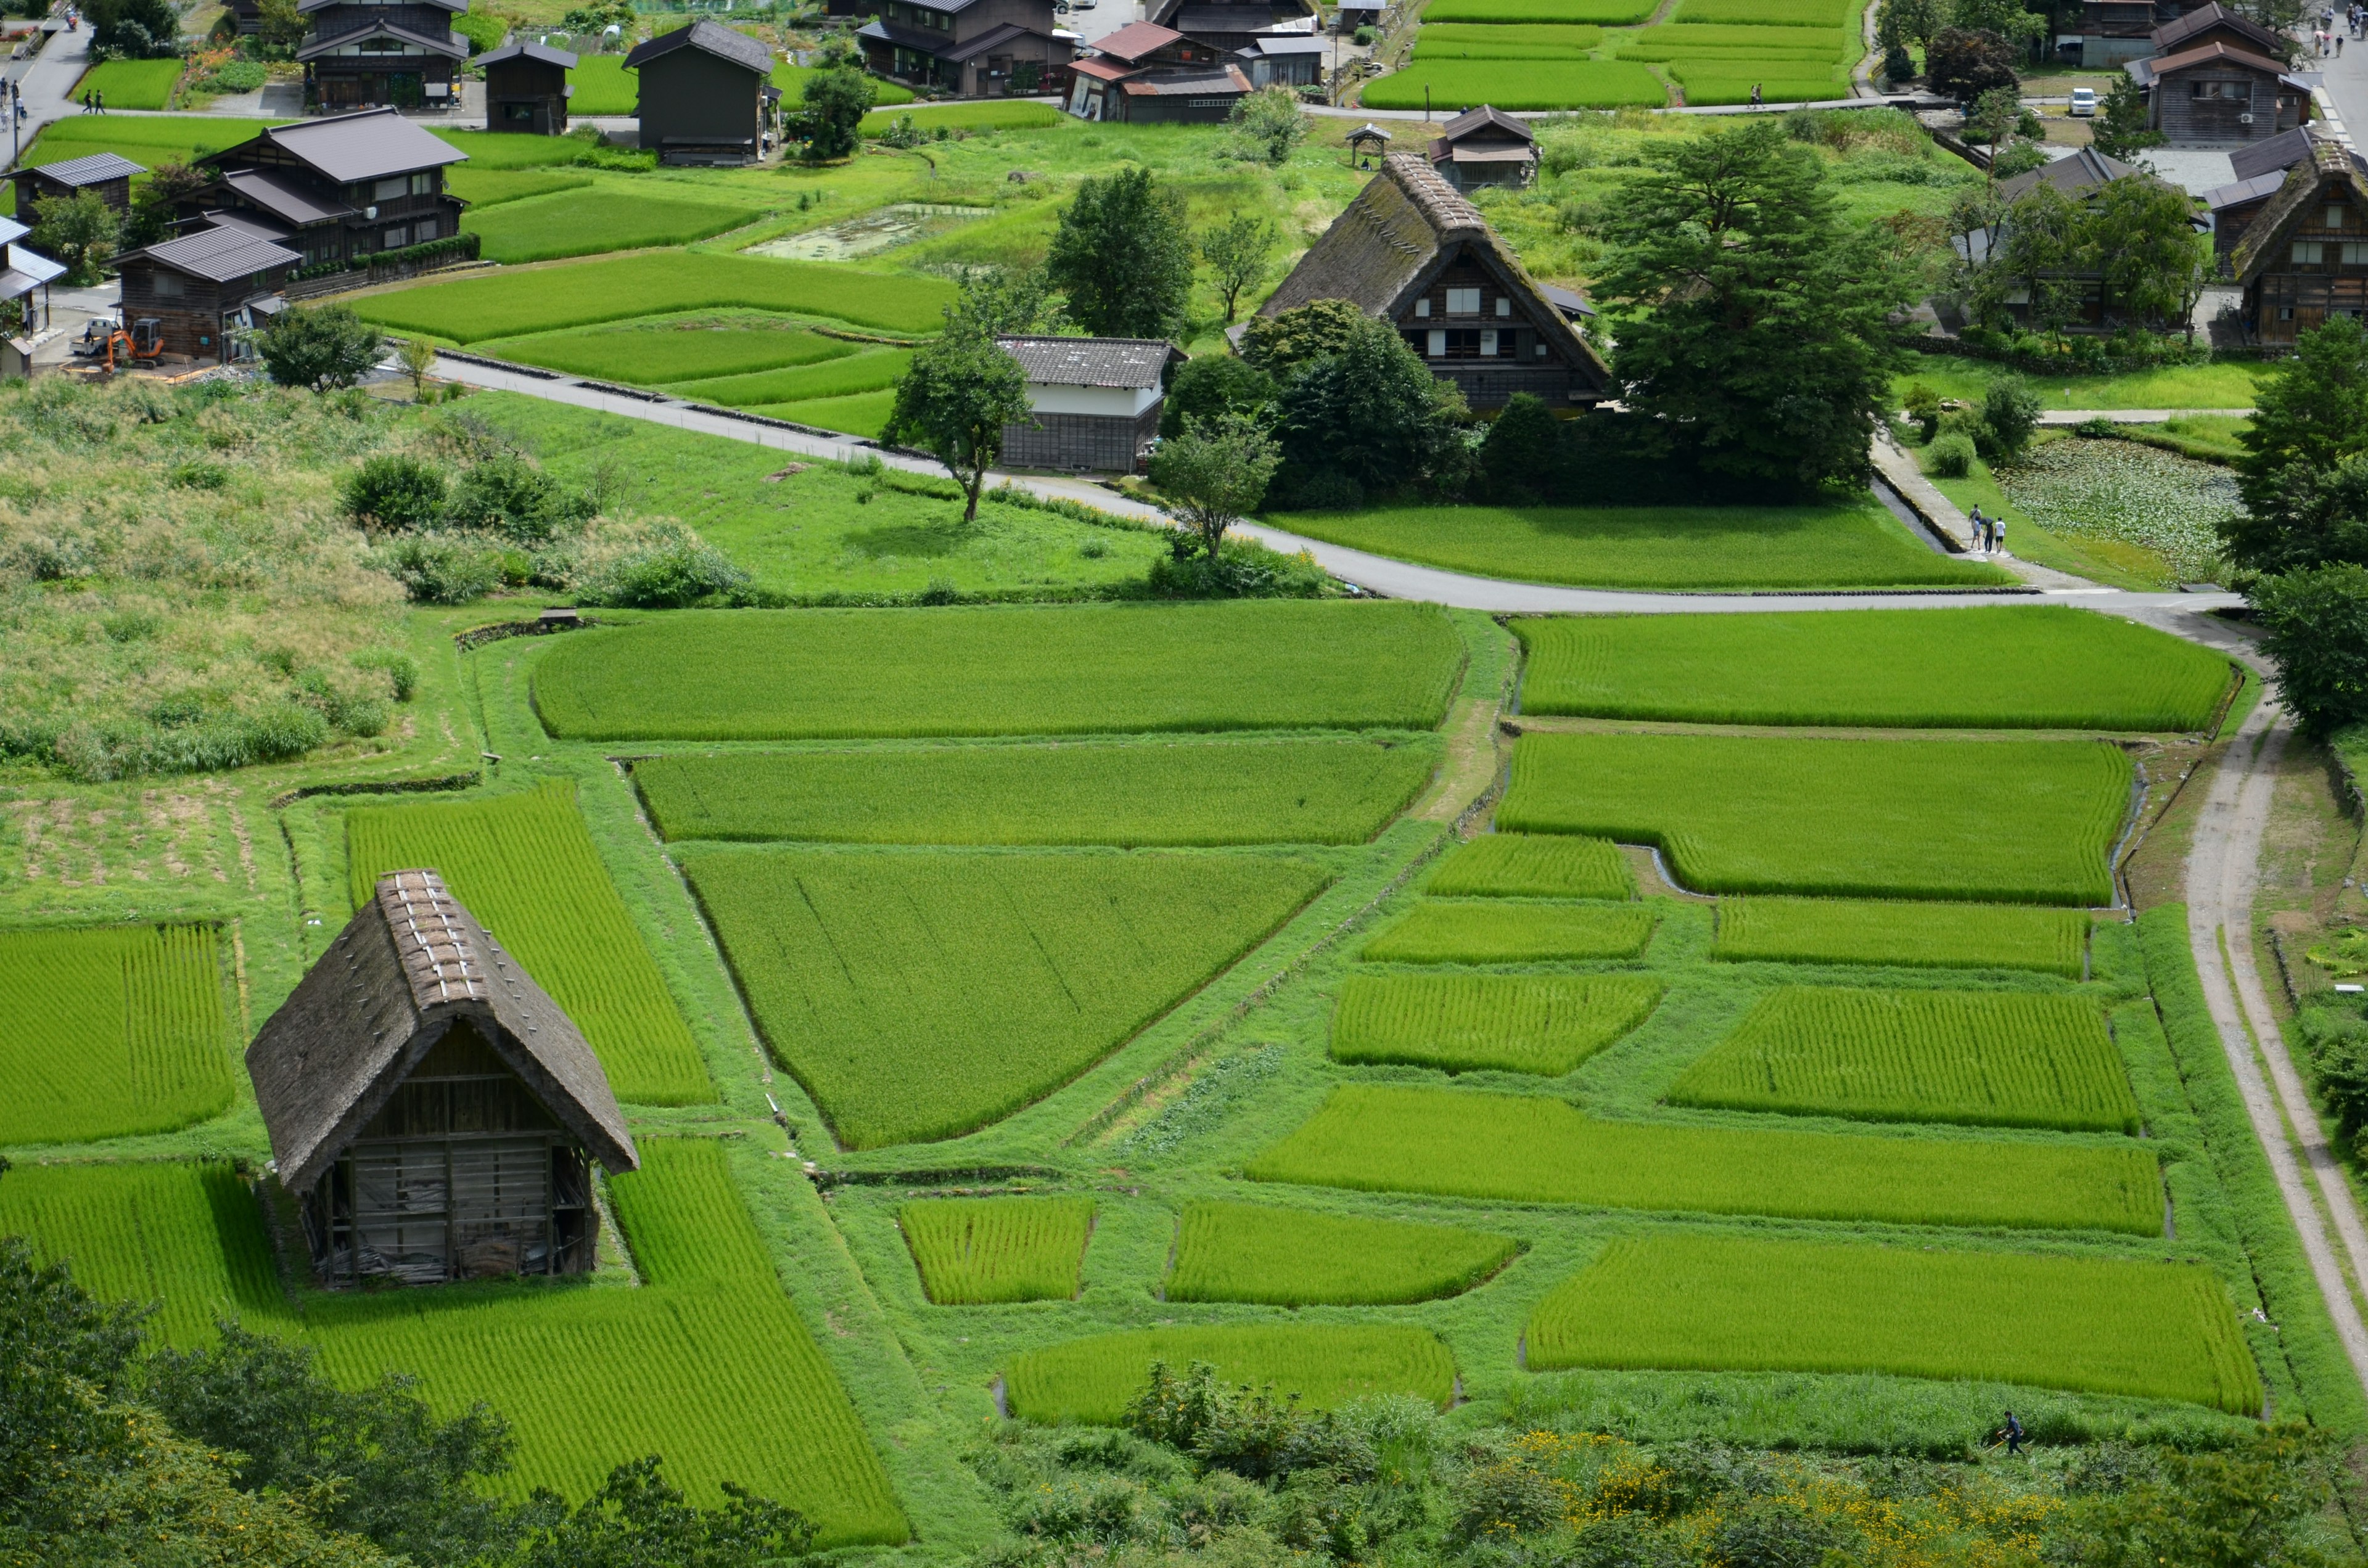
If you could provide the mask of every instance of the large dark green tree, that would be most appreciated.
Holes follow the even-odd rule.
[[[324,391],[354,385],[377,364],[384,343],[377,329],[361,320],[349,305],[313,306],[283,310],[257,337],[257,351],[272,379],[280,384]]]
[[[2271,574],[2342,562],[2368,564],[2368,335],[2353,318],[2339,316],[2298,337],[2295,354],[2257,379],[2254,416],[2238,437],[2248,450],[2237,465],[2247,513],[2223,525],[2223,543],[2229,561],[2244,571]]]
[[[1149,169],[1132,167],[1083,182],[1070,207],[1062,215],[1044,264],[1048,278],[1065,296],[1067,315],[1078,327],[1094,335],[1144,338],[1175,337],[1184,326],[1193,282],[1195,249],[1180,197],[1159,187]]]
[[[1287,464],[1302,485],[1312,475],[1332,475],[1361,494],[1392,491],[1418,479],[1449,479],[1464,451],[1463,427],[1469,417],[1460,392],[1452,382],[1440,381],[1390,324],[1360,316],[1349,326],[1344,347],[1302,364],[1281,391],[1274,423]],[[1349,499],[1337,485],[1329,493]]]
[[[895,400],[882,435],[889,440],[918,447],[937,457],[964,491],[964,522],[974,521],[985,475],[1001,455],[1006,426],[1030,418],[1024,370],[997,343],[993,326],[995,303],[968,290],[962,299],[945,312],[946,328],[939,337],[917,350],[895,390]]]
[[[819,70],[806,79],[803,91],[802,127],[809,158],[818,161],[846,157],[854,152],[859,141],[860,123],[876,100],[876,87],[869,76],[856,69]]]
[[[1909,298],[1909,279],[1895,251],[1870,231],[1850,232],[1840,221],[1815,151],[1790,142],[1774,119],[1759,119],[1656,148],[1651,167],[1628,184],[1604,225],[1617,247],[1597,287],[1614,306],[1617,378],[1628,405],[1664,423],[1708,470],[1796,488],[1862,480],[1896,352],[1885,319]]]

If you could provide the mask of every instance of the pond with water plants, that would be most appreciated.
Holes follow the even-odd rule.
[[[1994,478],[2009,498],[2035,522],[2055,533],[2114,540],[2160,554],[2180,581],[2208,581],[2219,567],[2219,524],[2243,511],[2235,476],[2226,469],[2135,443],[2113,439],[2066,438],[2035,445],[2018,464],[1993,468]]]

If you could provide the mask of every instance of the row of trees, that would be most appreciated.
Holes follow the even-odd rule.
[[[1988,326],[2009,326],[2009,300],[2024,302],[2032,330],[2057,333],[2086,309],[2086,291],[2101,287],[2103,310],[2156,327],[2184,326],[2192,341],[2194,311],[2213,276],[2210,241],[2194,230],[2192,201],[2182,190],[2154,179],[2123,177],[2076,199],[2044,182],[2009,203],[1991,186],[1968,193],[1956,206],[1950,228],[1972,241],[1960,259],[1955,285],[1970,316]]]

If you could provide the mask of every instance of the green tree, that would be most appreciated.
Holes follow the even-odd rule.
[[[427,381],[434,369],[438,353],[437,346],[426,337],[412,337],[399,340],[395,347],[396,357],[404,370],[413,380],[415,387],[415,401],[424,399]]]
[[[1515,393],[1489,426],[1479,450],[1479,466],[1491,498],[1515,505],[1531,504],[1552,497],[1561,449],[1559,425],[1543,401],[1531,393]]]
[[[2117,74],[2091,122],[2092,143],[2100,153],[2126,162],[2135,162],[2146,150],[2164,145],[2168,138],[2160,131],[2149,129],[2149,108],[2146,94],[2130,76]]]
[[[1342,351],[1362,330],[1366,318],[1357,305],[1343,300],[1318,300],[1271,317],[1254,317],[1244,329],[1240,351],[1243,359],[1281,383],[1301,365]]]
[[[1275,441],[1251,419],[1239,414],[1224,414],[1209,420],[1189,419],[1176,437],[1164,438],[1150,465],[1149,476],[1165,498],[1164,509],[1195,534],[1207,559],[1216,561],[1227,529],[1258,508],[1281,460]]]
[[[1062,214],[1044,263],[1048,278],[1065,296],[1067,315],[1088,335],[1158,339],[1176,335],[1185,324],[1193,278],[1193,251],[1180,197],[1158,187],[1151,171],[1138,166],[1084,180],[1069,208]]]
[[[280,384],[320,391],[352,385],[377,365],[382,341],[377,330],[361,321],[348,305],[294,307],[282,312],[257,337],[257,351],[272,379]]]
[[[257,39],[268,57],[286,59],[302,43],[310,29],[309,18],[298,9],[297,0],[258,0],[258,25]]]
[[[1887,320],[1911,293],[1903,263],[1874,229],[1853,233],[1843,229],[1815,151],[1788,142],[1781,126],[1765,119],[1686,139],[1650,153],[1651,168],[1627,184],[1605,225],[1617,248],[1597,282],[1600,296],[1615,303],[1615,376],[1630,406],[1684,434],[1699,460],[1712,471],[1801,488],[1836,481],[1863,483],[1872,433],[1888,398],[1888,376],[1897,355]]]
[[[1987,385],[1976,419],[1976,440],[1984,457],[1994,461],[2011,462],[2021,455],[2034,435],[2042,407],[2041,400],[2020,376],[1997,376]]]
[[[1278,390],[1271,377],[1239,358],[1220,353],[1205,353],[1190,359],[1178,369],[1165,399],[1161,427],[1163,437],[1178,435],[1187,420],[1209,421],[1235,414],[1263,422],[1269,415]]]
[[[89,31],[94,58],[161,58],[174,55],[178,48],[179,16],[168,0],[89,0],[81,11]]]
[[[1236,213],[1201,235],[1198,244],[1202,259],[1210,266],[1213,285],[1224,301],[1225,322],[1230,324],[1235,318],[1241,294],[1263,282],[1269,273],[1278,237],[1273,222],[1265,216],[1245,211]]]
[[[876,86],[867,74],[849,69],[818,70],[806,78],[803,90],[803,131],[808,159],[818,161],[850,156],[858,144],[861,121],[876,101]]]
[[[85,288],[101,280],[105,264],[115,253],[121,233],[118,212],[97,191],[85,188],[70,197],[45,197],[34,201],[34,231],[30,237],[33,247],[67,266],[65,283]]]
[[[812,1523],[795,1510],[725,1482],[725,1504],[717,1510],[698,1509],[665,1481],[657,1455],[619,1465],[583,1505],[533,1536],[518,1560],[516,1568],[776,1568],[806,1556],[815,1533]]]
[[[152,169],[146,181],[135,190],[123,226],[123,242],[129,246],[151,245],[169,237],[181,204],[193,201],[214,182],[212,172],[177,162],[165,162]]]
[[[1304,476],[1328,473],[1341,476],[1363,493],[1388,492],[1418,478],[1454,482],[1468,414],[1454,384],[1438,379],[1390,324],[1358,315],[1343,347],[1303,364],[1281,388],[1275,427],[1287,462]]]
[[[2183,190],[2151,179],[2129,178],[2112,181],[2096,193],[2087,216],[2084,238],[2091,267],[2102,275],[2107,307],[2158,324],[2183,324],[2188,341],[2193,340],[2193,314],[2212,277],[2212,243],[2194,229],[2192,202]]]
[[[2353,453],[2326,471],[2295,462],[2277,474],[2273,487],[2253,485],[2254,503],[2221,525],[2222,548],[2230,562],[2248,573],[2289,573],[2333,563],[2368,564],[2368,453]]]
[[[1287,163],[1307,133],[1307,122],[1296,96],[1286,85],[1273,85],[1236,99],[1227,119],[1234,129],[1235,149],[1239,156],[1279,166]]]
[[[2252,421],[2238,436],[2248,453],[2237,465],[2245,481],[2247,504],[2272,499],[2274,485],[2294,464],[2322,472],[2368,447],[2368,334],[2356,318],[2332,314],[2325,324],[2299,335],[2294,354],[2257,377]]]
[[[2020,85],[2014,67],[2017,56],[2014,47],[1996,32],[1969,30],[1952,25],[1935,33],[1928,45],[1925,62],[1927,85],[1934,93],[1969,105],[1988,90]]]
[[[974,521],[985,476],[1001,456],[1006,426],[1030,419],[1025,375],[1017,360],[1003,349],[981,321],[960,304],[948,308],[946,328],[939,338],[917,350],[895,390],[894,404],[882,434],[891,441],[919,447],[936,456],[964,491],[963,522]]]
[[[1923,46],[1944,22],[1945,7],[1936,0],[1881,0],[1876,11],[1876,42],[1879,49],[1907,51],[1911,45]]]

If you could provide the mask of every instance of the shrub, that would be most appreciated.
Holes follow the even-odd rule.
[[[501,452],[470,466],[453,488],[448,518],[457,527],[484,529],[518,543],[539,543],[550,540],[566,525],[588,516],[589,507],[583,498],[570,495],[556,481],[518,454]]]
[[[1977,453],[1973,440],[1960,431],[1949,431],[1931,439],[1929,445],[1930,466],[1932,472],[1941,477],[1963,478],[1970,472]]]
[[[347,515],[367,528],[399,532],[433,527],[442,517],[448,494],[443,472],[418,459],[404,454],[383,454],[368,459],[340,484],[340,504]]]
[[[434,604],[462,604],[489,594],[501,581],[500,554],[472,540],[432,533],[408,536],[374,554],[374,564],[397,579],[414,602]]]
[[[382,671],[388,676],[393,698],[398,702],[409,702],[416,693],[418,667],[416,660],[409,654],[391,649],[370,649],[357,653],[348,661],[356,669]]]
[[[1153,561],[1146,586],[1154,596],[1167,597],[1321,597],[1332,581],[1308,552],[1284,555],[1251,540],[1226,538],[1214,558],[1197,551],[1188,556],[1178,553]],[[1178,542],[1190,542],[1192,537],[1178,531]]]
[[[1167,394],[1161,424],[1163,437],[1179,434],[1187,418],[1207,421],[1235,414],[1258,418],[1270,405],[1277,392],[1273,379],[1262,370],[1232,355],[1211,353],[1195,357],[1178,369]]]
[[[2116,438],[2122,433],[2108,416],[2098,415],[2081,422],[2075,428],[2075,435],[2082,438],[2092,439]]]
[[[1922,382],[1917,382],[1909,388],[1903,401],[1904,411],[1919,426],[1923,440],[1930,444],[1938,433],[1941,413],[1939,397],[1933,390]]]
[[[2040,399],[2020,377],[1999,377],[1988,383],[1980,408],[1974,439],[1983,457],[1992,461],[2013,461],[2027,448],[2035,430],[2041,408]]]
[[[666,528],[646,543],[615,555],[588,574],[578,589],[578,603],[638,608],[680,608],[735,594],[749,585],[749,575],[688,529]]]
[[[381,343],[377,330],[362,323],[349,306],[336,305],[310,309],[296,306],[282,312],[258,335],[257,349],[273,381],[319,392],[353,385],[376,364]]]
[[[2368,568],[2342,563],[2263,578],[2253,590],[2253,601],[2264,630],[2263,649],[2277,665],[2280,697],[2308,733],[2323,734],[2368,718]]]

